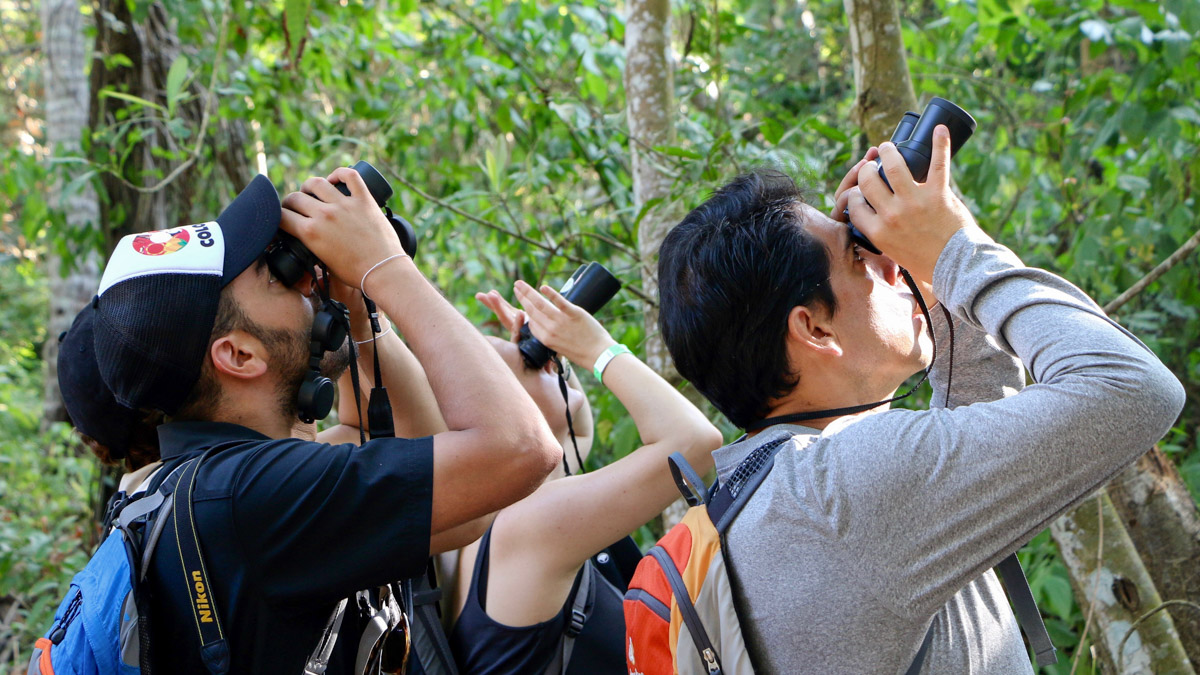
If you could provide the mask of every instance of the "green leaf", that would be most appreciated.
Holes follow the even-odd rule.
[[[677,146],[655,146],[653,149],[657,152],[670,156],[692,159],[702,159],[703,155],[695,151]]]
[[[760,125],[760,130],[763,135],[764,139],[773,145],[778,145],[785,132],[784,126],[774,119],[769,118],[763,120]]]
[[[152,108],[163,113],[167,112],[166,108],[158,104],[143,98],[122,92],[106,89],[99,93],[99,97],[120,99],[139,106]]]
[[[187,57],[181,54],[173,62],[168,72],[166,83],[166,94],[169,116],[174,116],[177,104],[180,99],[187,76],[189,63]]]
[[[294,58],[299,49],[307,24],[307,17],[310,6],[310,0],[286,0],[285,7],[286,28],[289,40],[289,45],[293,53],[289,54],[289,58]]]
[[[831,126],[817,120],[813,119],[808,121],[808,125],[825,137],[838,142],[844,143],[849,141],[849,136],[845,133]]]

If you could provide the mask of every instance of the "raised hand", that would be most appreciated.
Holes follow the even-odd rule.
[[[494,313],[497,319],[510,333],[510,340],[515,343],[519,341],[519,333],[526,320],[526,314],[512,305],[495,290],[484,293],[476,293],[475,298]]]
[[[879,148],[879,156],[892,189],[879,177],[876,162],[868,162],[858,167],[858,187],[846,190],[843,196],[848,205],[852,222],[886,255],[922,281],[931,281],[936,262],[949,239],[961,228],[975,226],[975,221],[967,208],[953,193],[950,187],[950,137],[947,129],[940,124],[934,132],[933,155],[927,180],[923,184],[914,181],[901,155],[892,143],[884,143]]]
[[[375,264],[391,256],[404,253],[398,238],[371,195],[361,176],[353,169],[341,167],[325,178],[313,177],[304,182],[301,192],[290,193],[282,202],[281,228],[299,239],[344,282],[357,288],[364,274]],[[343,195],[333,183],[345,183],[352,195]]]
[[[591,369],[602,352],[616,342],[592,315],[567,300],[551,287],[543,285],[539,292],[523,281],[518,280],[514,286],[517,298],[525,309],[532,334],[546,346],[566,357],[573,363]]]

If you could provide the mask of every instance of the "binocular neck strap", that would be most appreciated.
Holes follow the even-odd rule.
[[[766,418],[753,422],[745,427],[745,431],[750,432],[758,431],[773,425],[794,423],[855,414],[903,399],[909,396],[926,381],[937,357],[936,339],[927,306],[918,286],[906,269],[900,268],[901,275],[913,294],[924,317],[932,348],[933,356],[921,379],[905,393],[883,401],[840,408],[795,413]],[[953,350],[953,333],[951,333],[951,350]]]
[[[395,426],[392,409],[387,391],[382,380],[379,351],[380,347],[378,339],[383,333],[376,304],[363,293],[363,297],[370,321],[372,333],[374,385],[370,394],[366,421],[371,438],[385,438],[395,437]],[[360,410],[360,428],[362,425],[362,419]]]
[[[557,371],[560,390],[564,399],[565,409],[569,433],[577,460],[577,464],[579,473],[584,473],[583,461],[578,447],[575,433],[573,427],[573,422],[569,407],[569,402],[568,387],[564,373],[564,369],[560,357],[554,354],[551,358],[555,365]],[[563,458],[564,473],[568,476],[572,475],[569,468],[565,452]]]

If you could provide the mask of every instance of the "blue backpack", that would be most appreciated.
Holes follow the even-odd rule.
[[[202,639],[201,657],[213,674],[228,671],[229,653],[209,590],[210,586],[197,540],[192,509],[192,490],[199,465],[213,450],[183,463],[169,472],[164,468],[151,478],[147,490],[130,494],[119,493],[111,500],[103,531],[108,534],[86,566],[72,579],[69,591],[56,612],[54,623],[46,634],[36,641],[27,671],[29,675],[134,675],[150,672],[149,607],[145,581],[150,562],[165,527],[172,521],[176,531],[191,536],[178,536],[180,554],[190,575],[192,607]],[[185,495],[175,510],[175,485],[181,485]]]

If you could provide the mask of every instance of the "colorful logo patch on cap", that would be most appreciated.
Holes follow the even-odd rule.
[[[181,275],[195,274],[221,276],[223,271],[225,247],[224,235],[218,223],[214,221],[206,223],[189,225],[166,230],[127,235],[120,241],[105,268],[97,294],[101,296],[114,285],[126,280],[149,275]]]
[[[140,254],[154,256],[170,254],[182,249],[189,243],[189,234],[187,229],[181,228],[175,231],[156,231],[134,236],[132,243],[133,248]]]

